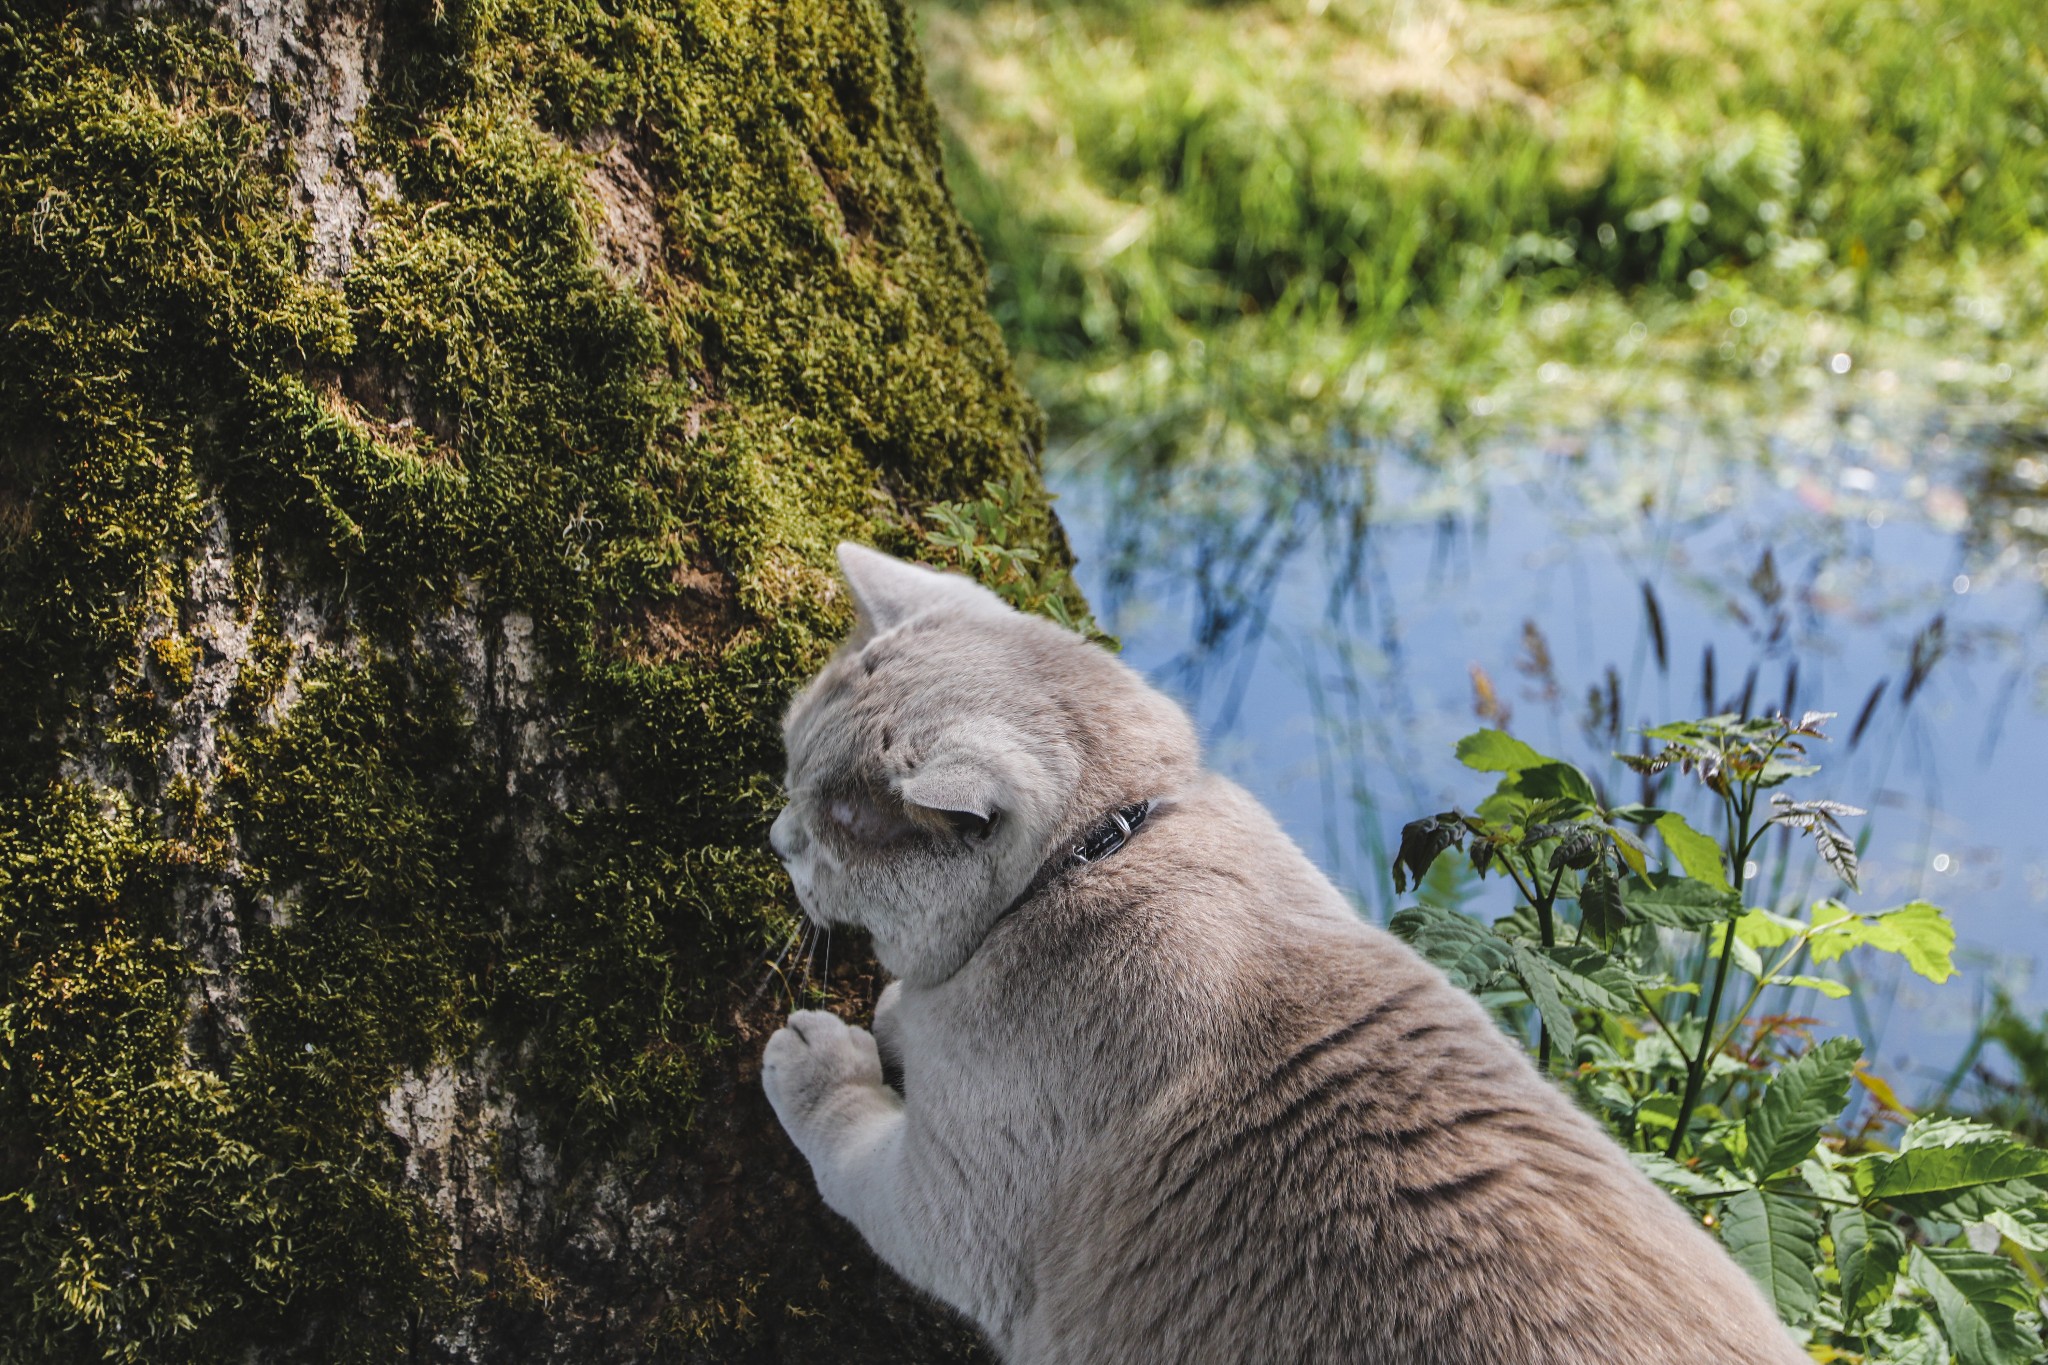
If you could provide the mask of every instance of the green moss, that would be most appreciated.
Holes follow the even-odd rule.
[[[759,839],[775,798],[778,707],[845,625],[828,558],[842,536],[918,547],[922,506],[997,482],[1017,490],[997,543],[1063,556],[1030,460],[1039,432],[983,305],[981,258],[947,202],[921,73],[898,7],[842,0],[769,6],[391,6],[382,86],[357,131],[363,158],[394,183],[339,284],[315,280],[234,46],[199,15],[0,7],[0,187],[9,237],[0,258],[0,576],[0,700],[17,720],[0,739],[0,1019],[0,1359],[229,1359],[252,1347],[310,1359],[386,1359],[477,1304],[544,1316],[559,1272],[508,1250],[461,1253],[405,1176],[378,1107],[402,1075],[491,1049],[564,1168],[591,1173],[691,1141],[693,1107],[720,1058],[729,983],[787,923],[786,887]],[[209,641],[146,623],[182,617],[187,572],[218,509],[232,535],[233,579],[248,648],[219,724],[217,771],[165,767]],[[287,594],[325,623],[309,668],[288,624]],[[472,629],[484,670],[449,639]],[[529,619],[536,660],[513,657]]]
[[[147,647],[149,658],[173,695],[182,694],[190,689],[194,680],[199,650],[190,640],[174,635],[165,635],[149,641]]]

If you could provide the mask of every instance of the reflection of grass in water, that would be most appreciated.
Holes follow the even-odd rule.
[[[1304,766],[1321,798],[1303,829],[1331,870],[1377,918],[1390,911],[1386,833],[1391,816],[1427,807],[1420,767],[1430,692],[1445,681],[1439,650],[1426,677],[1405,653],[1460,599],[1506,587],[1514,564],[1484,550],[1492,526],[1538,519],[1549,547],[1575,546],[1601,587],[1591,604],[1549,599],[1520,630],[1467,654],[1492,674],[1496,722],[1606,773],[1605,756],[1657,713],[1840,709],[1831,794],[1862,804],[1905,779],[1913,805],[1878,811],[1888,857],[1873,867],[1885,904],[1921,894],[1945,797],[1943,747],[1970,754],[1998,739],[1999,707],[1974,707],[1957,744],[1927,716],[1922,684],[1955,698],[1954,668],[1991,669],[1997,696],[2040,658],[2005,626],[1951,622],[1948,561],[1930,563],[1936,594],[1897,563],[1873,576],[1872,524],[1911,516],[1923,462],[1895,465],[1826,416],[1803,410],[1774,422],[1767,455],[1762,432],[1659,419],[1600,428],[1544,453],[1524,442],[1424,470],[1414,449],[1371,440],[1302,460],[1096,461],[1070,447],[1058,459],[1105,500],[1086,515],[1105,537],[1091,556],[1107,576],[1094,601],[1110,620],[1127,601],[1187,614],[1182,650],[1159,669],[1219,733],[1242,707],[1252,733],[1271,733],[1270,703],[1246,686],[1259,659],[1293,677],[1316,740]],[[1818,863],[1770,856],[1755,902],[1792,910],[1835,888]],[[1960,440],[1945,477],[2028,482],[2027,454]],[[1882,1040],[1896,1008],[1913,1015],[1898,980],[1882,973],[1851,997],[1860,1036]],[[1785,489],[1838,464],[1879,471],[1824,507]],[[1635,618],[1595,656],[1573,648],[1573,609]],[[1886,658],[1868,673],[1843,671],[1843,634],[1889,636]],[[1614,795],[1660,806],[1671,794],[1646,780]],[[1788,995],[1768,1001],[1767,1013],[1809,1014],[1813,1001]]]
[[[1154,450],[1313,446],[1333,423],[1465,422],[1562,392],[1575,403],[1644,400],[1646,374],[1773,385],[1813,372],[1837,350],[1904,341],[1956,363],[1946,376],[1985,389],[2044,384],[2031,339],[2048,311],[2048,79],[2035,0],[1824,1],[1598,6],[1395,4],[1388,0],[1200,6],[1164,0],[1074,6],[1047,0],[941,7],[923,13],[933,79],[948,116],[955,190],[988,249],[998,308],[1041,393],[1069,431],[1145,417],[1133,442]]]

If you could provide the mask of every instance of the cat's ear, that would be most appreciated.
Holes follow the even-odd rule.
[[[901,780],[897,790],[905,804],[937,815],[958,832],[967,835],[986,835],[994,829],[1005,805],[1006,784],[997,769],[969,752],[934,759]]]
[[[994,593],[959,574],[949,573],[900,560],[877,550],[844,541],[837,547],[837,558],[855,598],[861,617],[880,633],[914,616],[942,605],[979,612],[1006,613],[1011,609]]]

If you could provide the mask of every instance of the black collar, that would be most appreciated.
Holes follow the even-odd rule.
[[[1157,802],[1149,799],[1117,808],[1084,830],[1045,862],[1025,889],[996,917],[999,923],[1041,892],[1054,880],[1070,869],[1102,861],[1121,849],[1149,819],[1155,810]]]

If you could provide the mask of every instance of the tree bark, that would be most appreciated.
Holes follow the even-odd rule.
[[[229,0],[225,5],[0,5],[0,316],[0,1137],[0,1360],[889,1361],[976,1359],[972,1335],[889,1276],[826,1210],[757,1091],[764,1031],[805,995],[857,1013],[876,984],[856,944],[806,974],[785,884],[761,839],[777,798],[779,708],[849,623],[829,552],[847,536],[915,553],[925,506],[1011,484],[1010,543],[1065,555],[1034,464],[1038,424],[985,309],[983,262],[946,196],[935,121],[898,0],[496,5],[478,0]]]

